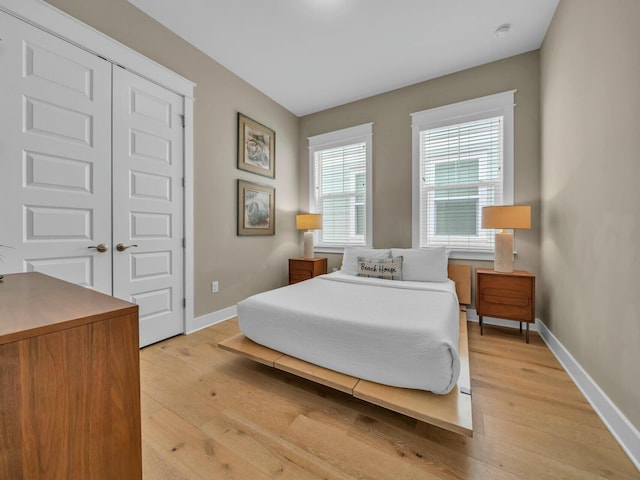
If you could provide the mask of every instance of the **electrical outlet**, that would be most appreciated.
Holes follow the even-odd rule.
[[[217,281],[213,281],[211,284],[211,292],[213,293],[217,293],[219,290],[219,282]]]

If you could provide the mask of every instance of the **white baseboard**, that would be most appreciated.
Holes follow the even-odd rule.
[[[636,467],[640,470],[640,432],[625,416],[609,398],[568,351],[553,334],[543,322],[537,319],[538,333],[570,376],[596,412]]]
[[[515,328],[519,328],[519,321],[506,320],[487,316],[483,316],[483,324],[488,325],[492,325],[504,327]],[[479,322],[479,318],[475,309],[467,309],[467,317],[468,321]],[[529,326],[530,331],[537,331],[537,323],[540,319],[536,319],[536,323],[531,323]]]
[[[237,316],[237,306],[235,305],[218,311],[205,315],[195,318],[193,322],[193,328],[185,333],[187,334],[193,333],[200,330]]]

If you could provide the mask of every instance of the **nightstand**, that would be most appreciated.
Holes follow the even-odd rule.
[[[481,335],[483,334],[483,316],[487,316],[520,321],[520,334],[522,330],[522,322],[526,322],[526,342],[529,343],[529,323],[535,322],[535,276],[526,271],[518,270],[508,273],[495,272],[494,270],[478,268],[476,274],[475,306],[478,315]]]
[[[327,273],[327,258],[315,258],[311,259],[299,258],[289,259],[289,284],[293,284]]]

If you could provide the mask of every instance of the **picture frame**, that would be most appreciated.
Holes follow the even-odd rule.
[[[248,117],[238,112],[238,145],[237,168],[243,170],[267,177],[271,178],[275,178],[275,149],[276,135],[275,131]]]
[[[237,235],[242,236],[275,235],[275,188],[270,186],[257,184],[243,180],[237,180],[238,194],[238,212]]]

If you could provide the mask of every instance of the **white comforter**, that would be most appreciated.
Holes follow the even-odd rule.
[[[302,360],[359,378],[393,386],[426,390],[442,394],[447,393],[455,386],[459,373],[459,359],[457,351],[459,330],[459,306],[453,282],[435,283],[396,281],[358,277],[335,272],[292,285],[252,296],[238,304],[238,318],[241,331],[253,341]]]

